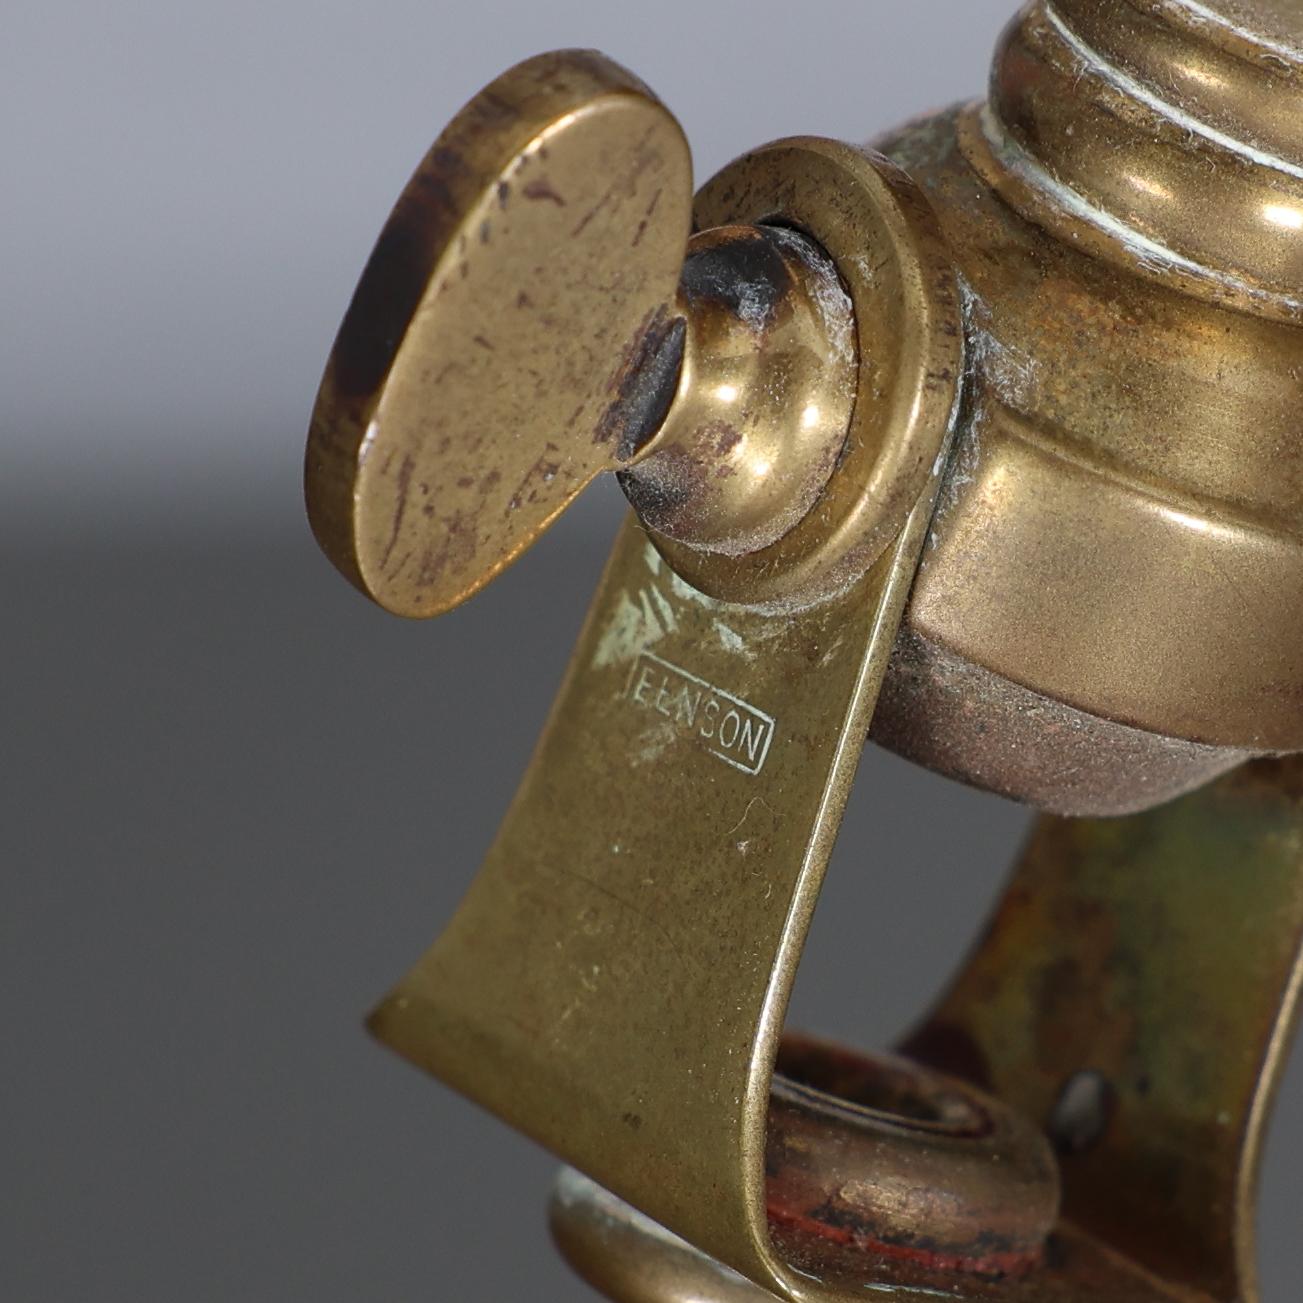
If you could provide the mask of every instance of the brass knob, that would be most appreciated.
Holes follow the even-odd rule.
[[[317,399],[308,441],[306,491],[311,524],[324,551],[351,581],[386,609],[405,616],[434,616],[464,601],[520,555],[600,471],[615,471],[657,545],[693,584],[720,597],[757,602],[816,597],[849,567],[865,569],[899,526],[943,437],[949,402],[918,405],[913,392],[931,366],[953,398],[957,328],[899,368],[888,345],[865,351],[865,332],[891,334],[884,307],[861,308],[884,265],[902,265],[901,249],[876,259],[873,242],[891,244],[920,223],[897,212],[903,180],[887,163],[830,142],[794,142],[742,159],[715,222],[694,236],[691,156],[678,122],[633,75],[593,51],[564,51],[528,59],[481,91],[446,128],[411,178],[379,238],[340,329]],[[778,193],[741,219],[722,212],[752,202],[776,178],[793,183],[803,166],[816,172],[808,189],[829,195],[827,222],[809,221]],[[840,505],[823,502],[852,444],[860,487]],[[821,224],[846,245],[842,259],[823,247]],[[815,513],[825,522],[810,540],[793,531]],[[947,314],[923,309],[923,338]],[[911,311],[912,296],[891,299],[892,311]],[[780,564],[770,553],[795,548]]]

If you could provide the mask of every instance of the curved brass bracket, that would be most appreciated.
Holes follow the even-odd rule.
[[[373,1015],[372,1028],[386,1042],[715,1257],[788,1297],[812,1297],[770,1246],[764,1191],[765,1129],[772,1069],[792,979],[931,512],[928,501],[870,575],[843,597],[797,617],[767,616],[718,603],[679,581],[632,520],[623,530],[544,736],[484,865],[448,929]]]

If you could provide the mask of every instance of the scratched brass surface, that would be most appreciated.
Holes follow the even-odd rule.
[[[935,256],[920,287],[916,245],[936,244],[935,223],[914,189],[887,163],[831,141],[788,142],[780,170],[820,174],[819,192],[799,199],[768,184],[768,200],[746,220],[789,225],[734,225],[721,215],[690,240],[691,160],[678,123],[634,76],[594,51],[562,51],[525,61],[480,92],[443,132],[407,184],[363,273],[323,377],[309,432],[305,477],[308,512],[319,543],[348,579],[387,610],[413,618],[436,615],[464,601],[519,556],[599,472],[617,470],[647,522],[693,554],[757,554],[758,562],[742,572],[757,595],[814,600],[862,575],[898,531],[934,466],[955,386],[959,343],[952,274]],[[865,444],[893,475],[878,473],[856,514],[849,558],[836,521],[819,556],[779,565],[773,550],[806,516],[828,521],[829,482],[842,460],[863,460]],[[705,566],[697,585],[722,596],[736,565]],[[872,253],[901,283],[873,285],[861,265]],[[824,230],[834,246],[831,257],[817,242]],[[890,385],[895,405],[878,401]]]
[[[636,78],[595,52],[563,51],[519,64],[477,95],[443,132],[413,175],[377,243],[340,330],[314,410],[305,464],[309,515],[320,546],[348,578],[387,609],[406,616],[430,616],[466,600],[530,544],[599,471],[622,464],[619,441],[607,418],[627,356],[640,352],[674,298],[688,234],[692,183],[689,150],[676,121]]]
[[[1300,448],[1303,150],[1263,88],[1303,82],[1299,48],[1158,0],[1032,1],[1001,40],[989,101],[913,123],[884,142],[898,167],[833,141],[777,141],[727,167],[697,198],[698,225],[748,224],[734,255],[764,222],[792,225],[833,263],[854,312],[856,385],[843,443],[839,416],[799,459],[786,505],[756,496],[725,528],[688,500],[704,479],[661,477],[648,518],[678,489],[688,504],[653,538],[632,522],[622,534],[543,740],[488,860],[448,930],[373,1016],[378,1034],[694,1246],[784,1299],[840,1301],[865,1290],[1014,1300],[1251,1299],[1249,1178],[1294,996],[1302,902],[1295,769],[1262,768],[1125,824],[1045,824],[990,936],[939,1015],[907,1047],[919,1062],[985,1082],[1055,1136],[1072,1177],[1064,1224],[1035,1269],[995,1280],[819,1244],[766,1218],[764,1130],[778,1031],[811,907],[910,584],[908,632],[995,705],[896,733],[906,753],[972,780],[963,748],[981,747],[988,785],[1022,796],[1002,722],[1042,702],[1049,740],[1034,786],[1054,803],[1054,730],[1081,732],[1102,759],[1090,809],[1115,810],[1192,785],[1225,758],[1303,747],[1303,457]],[[668,233],[639,296],[566,290],[568,314],[601,304],[587,357],[616,358],[587,391],[601,455],[582,437],[514,467],[572,469],[570,488],[493,494],[425,529],[435,545],[407,613],[432,613],[465,598],[527,545],[593,473],[665,457],[676,408],[699,470],[708,452],[695,382],[705,332],[682,321],[692,296],[672,289]],[[343,567],[379,598],[404,528],[415,459],[377,457],[374,420],[324,475],[327,526],[338,502],[374,506],[370,570],[345,549]],[[613,155],[651,137],[680,194],[687,161],[671,118],[621,71],[581,60],[576,76],[616,84],[646,136],[591,111],[591,83],[552,122],[579,192],[593,148],[576,126],[595,116]],[[493,352],[437,303],[411,335],[423,385],[436,357]],[[558,1219],[568,1251],[593,1275],[597,1195]],[[638,263],[643,227],[623,226],[574,265],[610,271]],[[433,473],[476,464],[474,439],[456,451],[424,429],[419,450]],[[494,276],[506,265],[489,229],[465,225],[459,249]],[[466,223],[502,197],[484,176],[445,212]],[[485,363],[460,392],[459,411],[475,414],[495,374]],[[468,520],[475,525],[457,585],[439,577]],[[943,440],[958,421],[958,447],[932,520]],[[940,699],[907,685],[898,694],[905,723]],[[438,394],[407,392],[400,410],[418,424]],[[947,760],[913,743],[949,727]],[[530,211],[546,232],[559,190]],[[818,359],[844,401],[847,373]],[[1177,775],[1149,786],[1156,756]],[[614,219],[596,182],[590,212]],[[796,262],[760,282],[775,291]],[[502,293],[482,300],[501,321]]]
[[[560,1172],[551,1197],[550,1224],[556,1245],[579,1275],[614,1303],[762,1303],[775,1297],[687,1244],[577,1172],[567,1169]],[[821,1251],[821,1268],[840,1284],[848,1298],[893,1298],[915,1303],[942,1298],[961,1303],[1214,1303],[1208,1295],[1169,1285],[1069,1224],[1062,1224],[1053,1239],[1054,1255],[1046,1266],[1029,1276],[995,1281],[949,1273],[929,1274],[876,1260],[867,1267],[860,1251],[844,1251],[832,1260]]]
[[[930,511],[925,497],[901,537],[866,578],[840,598],[799,616],[771,616],[718,603],[679,581],[633,521],[623,531],[537,752],[483,867],[447,930],[374,1014],[372,1026],[381,1038],[718,1258],[789,1298],[842,1298],[794,1275],[769,1244],[763,1174],[769,1083],[788,991]]]
[[[970,293],[968,322],[977,368],[963,438],[907,620],[935,664],[955,660],[991,709],[956,712],[922,681],[901,690],[930,729],[892,729],[891,744],[956,776],[1069,809],[1125,809],[1140,789],[1159,799],[1207,779],[1226,759],[1303,747],[1303,458],[1301,454],[1303,139],[1290,108],[1303,97],[1303,16],[1295,4],[1242,3],[1227,11],[1127,0],[1034,0],[1011,25],[997,52],[988,103],[914,124],[884,143],[931,199]],[[308,461],[309,504],[321,542],[352,580],[397,611],[428,615],[462,599],[518,555],[597,470],[621,468],[650,449],[617,437],[634,412],[649,423],[672,381],[685,301],[675,287],[685,248],[690,162],[677,124],[636,78],[597,55],[572,52],[535,59],[505,75],[455,121],[413,179],[359,289],[320,396]],[[789,605],[825,596],[862,569],[895,530],[928,459],[907,433],[917,380],[939,375],[918,280],[928,275],[914,188],[879,165],[856,177],[849,150],[824,142],[754,151],[702,192],[698,222],[785,220],[818,236],[857,300],[858,391],[843,447],[844,375],[830,378],[827,429],[766,485],[793,486],[790,501],[745,494],[735,451],[717,464],[740,510],[704,530],[671,526],[664,552],[701,589],[731,600]],[[1015,700],[1041,703],[1068,746],[1065,774],[1106,753],[1125,729],[1129,761],[1060,802],[1052,782],[1020,780]],[[852,510],[837,476],[820,488],[830,457],[861,457],[881,454]],[[670,462],[646,471],[664,501]],[[701,450],[703,422],[691,420],[682,446]],[[645,369],[660,377],[647,393],[630,380]],[[730,450],[746,419],[719,431]]]
[[[1258,761],[1191,796],[1125,820],[1041,819],[974,956],[903,1049],[919,1061],[968,1079],[1037,1120],[1056,1141],[1065,1188],[1064,1216],[1042,1269],[1002,1281],[915,1273],[881,1262],[871,1277],[905,1297],[927,1288],[945,1297],[1030,1303],[1172,1300],[1249,1303],[1258,1298],[1253,1227],[1256,1178],[1272,1100],[1295,1021],[1303,968],[1303,761]],[[621,1303],[764,1298],[591,1183],[571,1174],[560,1180],[553,1202],[553,1234],[577,1270]],[[865,1265],[848,1253],[842,1264],[849,1282]]]

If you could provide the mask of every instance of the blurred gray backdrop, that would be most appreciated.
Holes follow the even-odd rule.
[[[588,1297],[549,1251],[541,1212],[552,1161],[364,1038],[361,1016],[447,919],[493,832],[549,703],[622,506],[612,485],[575,511],[524,563],[469,607],[428,626],[389,620],[335,578],[308,539],[299,499],[300,444],[321,365],[370,243],[407,174],[445,120],[483,83],[517,59],[550,46],[595,45],[635,68],[682,118],[703,178],[747,146],[797,131],[857,138],[982,87],[989,50],[1012,0],[615,3],[249,0],[5,0],[0,31],[0,546],[4,569],[3,757],[5,1105],[0,1130],[0,1298],[25,1303],[270,1300],[576,1300]],[[864,1044],[886,1041],[923,1009],[976,930],[1028,819],[1025,812],[868,752],[802,970],[793,1020]],[[1303,1268],[1303,1083],[1297,1065],[1286,1087],[1264,1182],[1263,1255],[1268,1303],[1294,1298]]]

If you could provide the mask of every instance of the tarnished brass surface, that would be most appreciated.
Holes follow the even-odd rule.
[[[305,466],[309,515],[320,545],[346,576],[387,609],[408,616],[437,615],[477,591],[526,547],[596,474],[628,459],[618,436],[622,374],[632,357],[644,363],[664,342],[688,233],[692,183],[689,150],[676,121],[635,77],[595,52],[565,51],[521,63],[479,94],[446,129],[414,174],[376,245],[341,328],[314,409]]]
[[[433,616],[467,599],[529,546],[600,471],[620,469],[627,493],[681,571],[705,592],[752,604],[809,605],[855,582],[883,552],[933,473],[957,389],[960,336],[954,278],[920,192],[887,161],[835,142],[793,139],[747,157],[707,188],[696,213],[701,230],[688,242],[691,160],[677,124],[635,77],[594,52],[565,51],[527,61],[485,88],[444,131],[405,189],[364,272],[326,369],[309,433],[305,493],[320,545],[361,591],[398,615]]]
[[[553,1191],[549,1220],[555,1242],[576,1273],[614,1303],[772,1303],[775,1297],[689,1245],[576,1171],[562,1170]],[[1036,1273],[994,1280],[978,1276],[922,1272],[907,1265],[874,1261],[867,1272],[863,1253],[854,1248],[843,1248],[832,1257],[820,1246],[820,1267],[850,1299],[898,1299],[905,1303],[928,1303],[939,1298],[965,1303],[1215,1303],[1209,1296],[1167,1284],[1070,1224],[1062,1224],[1053,1239],[1053,1256]],[[801,1246],[789,1241],[784,1248],[798,1254]]]
[[[1010,26],[996,55],[989,106],[977,128],[991,154],[969,156],[998,189],[1058,237],[1155,282],[1271,318],[1297,322],[1303,317],[1303,131],[1298,116],[1303,86],[1303,7],[1292,5],[1295,49],[1260,41],[1256,51],[1244,48],[1253,28],[1240,20],[1238,34],[1224,25],[1192,22],[1191,6],[1129,0],[1040,0]]]
[[[971,711],[955,711],[926,676],[899,684],[902,719],[915,714],[919,727],[894,729],[893,744],[925,763],[1016,796],[1075,811],[1124,809],[1147,789],[1156,800],[1208,776],[1203,747],[1225,748],[1229,756],[1303,748],[1303,327],[1303,132],[1296,109],[1303,91],[1303,7],[1292,4],[1189,5],[1143,0],[1049,0],[1028,5],[1006,32],[996,56],[989,101],[914,123],[880,143],[927,191],[970,294],[969,328],[977,367],[971,407],[906,620],[937,657],[973,667],[964,690],[987,697]],[[1066,708],[1056,725],[1070,745],[1058,763],[1044,744],[1033,785],[1020,776],[1019,714],[1013,688]],[[1099,776],[1115,775],[1089,793],[1055,791],[1054,769],[1073,781],[1083,745],[1093,745]],[[1132,730],[1123,764],[1109,726],[1093,739],[1090,719]],[[1190,763],[1184,780],[1172,764],[1184,752]]]
[[[1225,1303],[1256,1299],[1253,1224],[1255,1178],[1267,1117],[1297,1009],[1303,954],[1303,759],[1255,762],[1200,792],[1140,816],[1108,821],[1041,820],[978,951],[925,1025],[904,1044],[909,1055],[972,1081],[1041,1123],[1058,1143],[1067,1217],[1164,1279]]]
[[[882,143],[894,161],[829,140],[783,140],[745,155],[705,185],[687,222],[691,169],[678,125],[636,79],[594,53],[546,55],[506,74],[454,121],[409,186],[367,269],[324,379],[309,444],[308,501],[322,546],[361,589],[401,614],[432,614],[464,599],[511,561],[600,469],[617,470],[641,518],[623,530],[545,734],[495,845],[450,928],[373,1015],[380,1037],[575,1164],[553,1207],[558,1240],[584,1276],[617,1299],[653,1303],[774,1297],[820,1303],[884,1294],[1033,1303],[1252,1303],[1251,1176],[1299,982],[1303,908],[1303,782],[1297,764],[1259,762],[1171,805],[1109,824],[1043,820],[989,933],[900,1066],[779,1041],[788,992],[857,754],[885,678],[880,736],[923,764],[1057,810],[1118,813],[1157,803],[1252,755],[1303,749],[1303,135],[1303,6],[1271,0],[1032,0],[1001,39],[988,100],[908,125]],[[1057,1184],[1036,1127],[1057,1145],[1066,1204],[1052,1235]]]
[[[715,602],[678,579],[633,523],[624,529],[538,751],[490,853],[448,929],[373,1016],[380,1038],[737,1270],[788,1298],[841,1299],[794,1274],[770,1246],[764,1184],[765,1129],[772,1064],[796,962],[930,512],[926,495],[902,535],[869,575],[841,597],[799,616],[767,615]]]
[[[1044,1266],[1047,1239],[1060,1212],[1058,1170],[1046,1138],[1032,1122],[969,1086],[896,1056],[857,1051],[787,1032],[780,1043],[768,1114],[765,1169],[767,1210],[771,1231],[793,1259],[818,1277],[825,1258],[852,1250],[867,1264],[884,1261],[949,1275],[1022,1276]]]
[[[899,1262],[879,1261],[867,1277],[863,1260],[847,1254],[840,1267],[910,1299],[929,1289],[950,1298],[1022,1303],[1138,1303],[1161,1299],[1205,1303],[1250,1303],[1257,1298],[1252,1228],[1255,1180],[1268,1114],[1295,1017],[1303,971],[1303,760],[1256,762],[1173,804],[1120,821],[1041,820],[975,955],[938,1007],[902,1048],[914,1059],[969,1080],[1039,1123],[1057,1144],[1065,1195],[1064,1217],[1036,1271],[992,1282],[970,1274],[924,1275]],[[562,1179],[553,1203],[553,1234],[578,1271],[620,1303],[679,1303],[768,1297],[721,1276],[719,1267],[573,1174]],[[820,1245],[820,1263],[836,1268]]]

